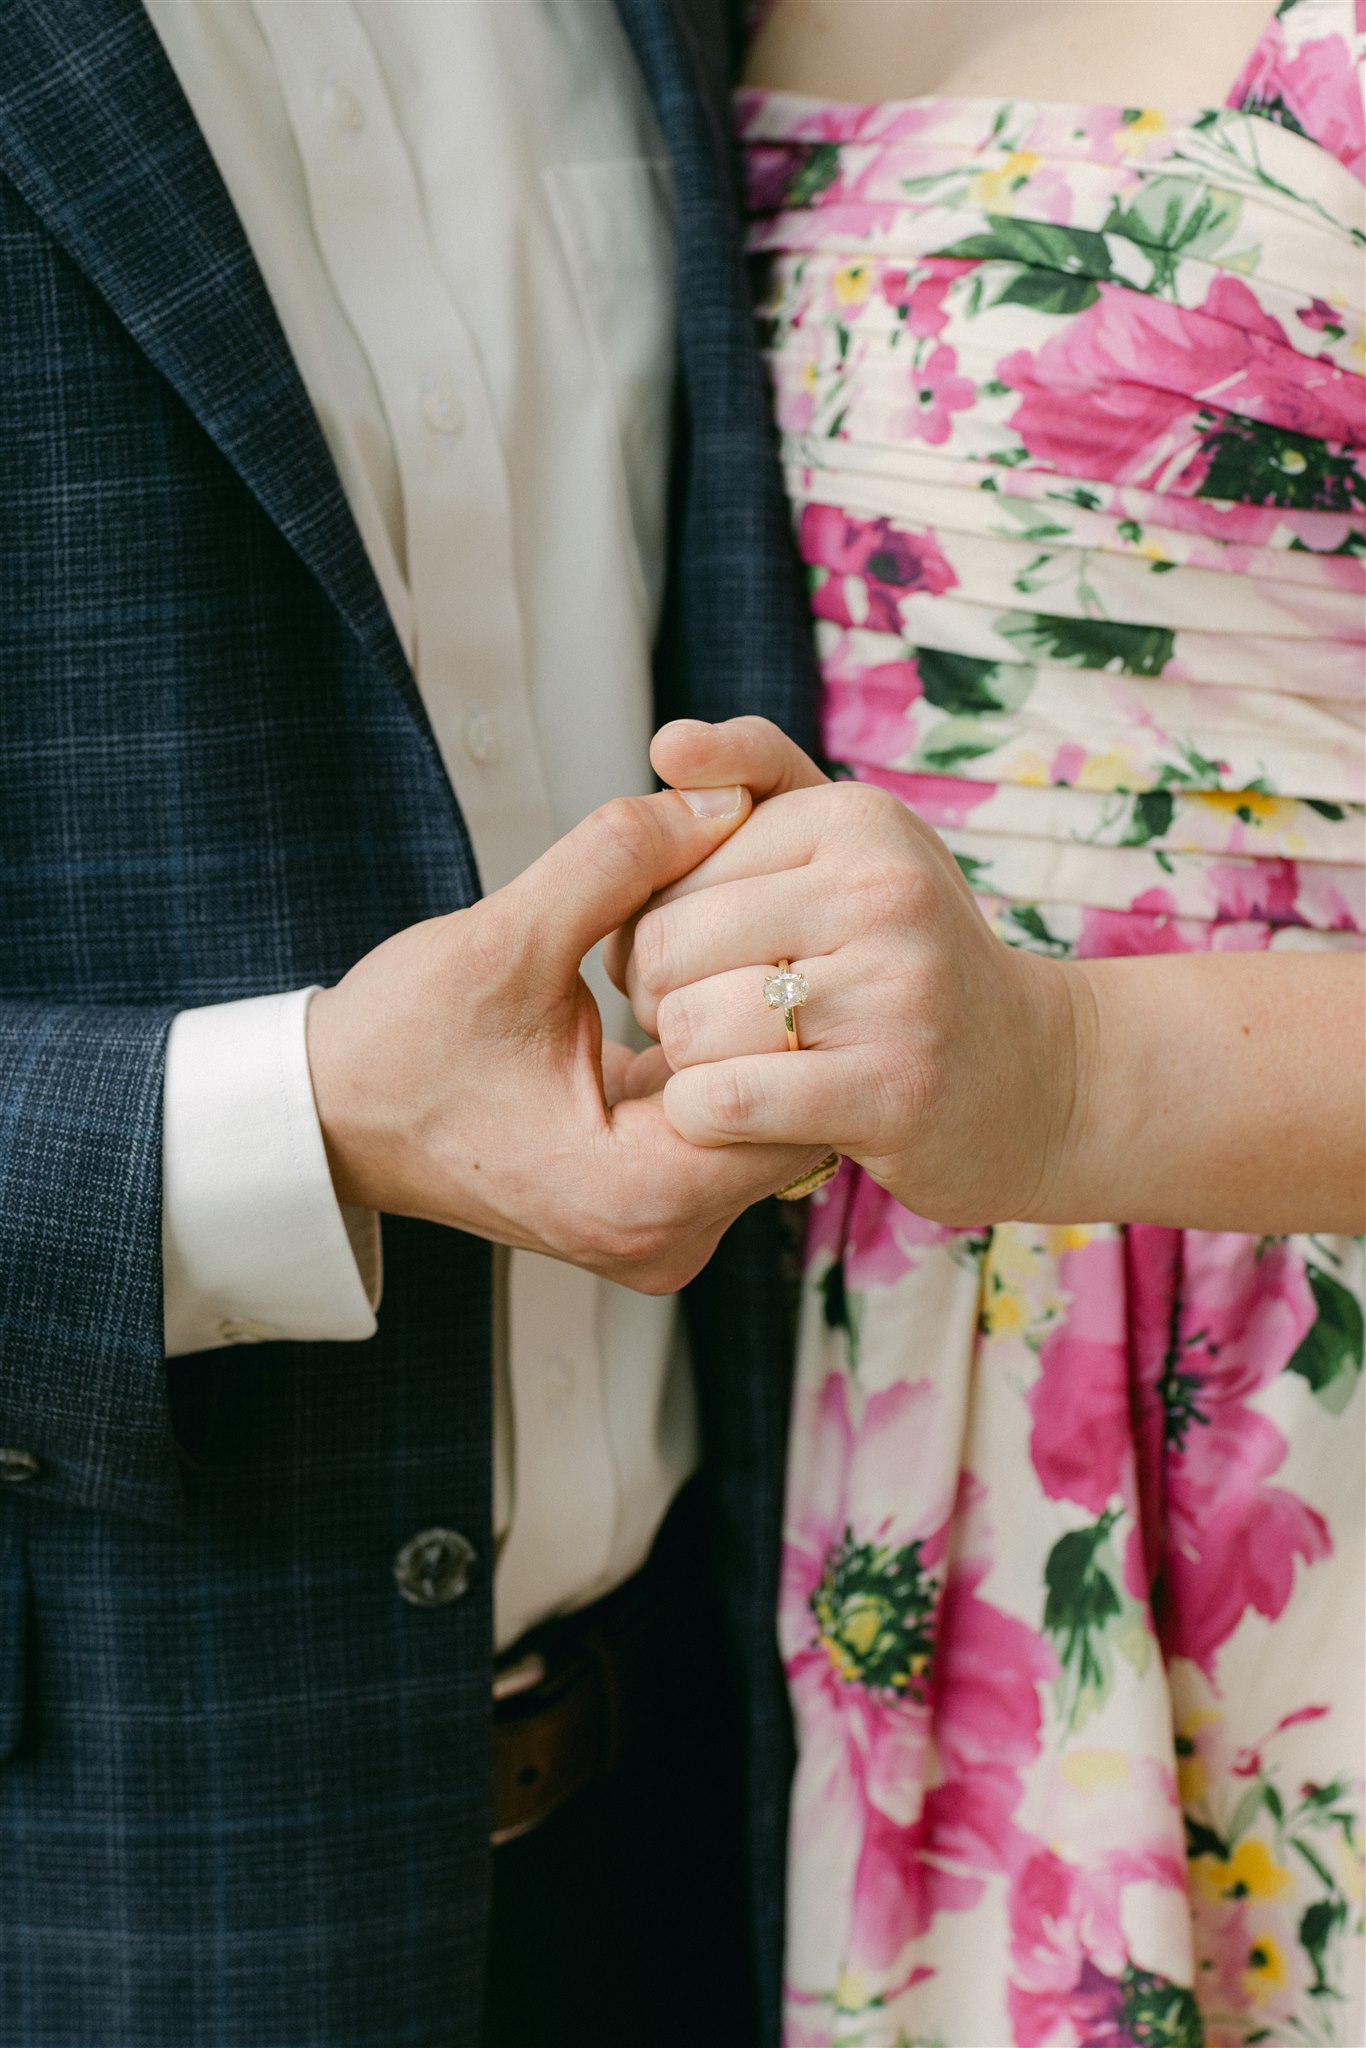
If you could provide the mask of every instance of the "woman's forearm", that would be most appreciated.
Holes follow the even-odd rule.
[[[1065,967],[1076,1049],[1072,1110],[1033,1212],[1039,1221],[1127,1221],[1255,1233],[1354,1232],[1366,1229],[1366,965],[1359,954],[1286,954],[1169,956],[1073,963]]]

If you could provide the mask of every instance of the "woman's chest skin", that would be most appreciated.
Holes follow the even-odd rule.
[[[751,48],[746,83],[859,102],[936,95],[1002,97],[1183,109],[1222,104],[1272,14],[1272,0],[775,0]]]

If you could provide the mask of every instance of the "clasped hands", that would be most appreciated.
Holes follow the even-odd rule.
[[[470,907],[397,933],[311,1004],[308,1059],[334,1183],[340,1201],[430,1220],[552,1255],[647,1293],[671,1293],[696,1274],[739,1212],[810,1170],[833,1147],[855,1159],[907,1205],[950,1223],[1028,1214],[1068,1091],[1065,1056],[1044,1061],[1056,1086],[1040,1087],[1040,1050],[1069,1044],[1068,996],[1053,965],[1011,952],[990,933],[944,843],[886,792],[830,780],[771,724],[745,717],[716,727],[683,720],[657,734],[651,758],[668,791],[615,802],[594,813],[514,882]],[[642,1055],[608,1042],[579,964],[606,937],[608,968],[656,1045]],[[781,955],[810,978],[800,1052],[791,1053],[761,986]]]

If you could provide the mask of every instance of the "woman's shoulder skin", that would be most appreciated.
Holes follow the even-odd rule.
[[[1001,97],[1176,108],[1222,104],[1273,13],[1271,0],[1116,0],[774,0],[753,43],[746,71],[746,83],[858,103],[934,95]]]

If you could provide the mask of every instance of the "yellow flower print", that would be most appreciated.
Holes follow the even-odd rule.
[[[870,286],[871,273],[868,265],[863,263],[854,263],[841,266],[834,274],[832,281],[833,292],[840,304],[847,306],[859,305],[867,298]]]
[[[1203,1854],[1191,1863],[1191,1874],[1201,1895],[1209,1900],[1245,1897],[1260,1899],[1277,1898],[1289,1890],[1293,1882],[1290,1871],[1276,1862],[1265,1842],[1254,1837],[1241,1841],[1228,1859]]]
[[[1047,786],[1051,780],[1049,764],[1041,754],[1031,751],[1026,751],[1017,756],[1009,771],[1010,781],[1033,786]]]
[[[1047,1234],[1047,1248],[1050,1255],[1055,1256],[1081,1249],[1091,1242],[1094,1232],[1089,1226],[1051,1226]]]
[[[1073,1751],[1062,1759],[1061,1772],[1067,1783],[1084,1792],[1099,1791],[1112,1786],[1122,1786],[1131,1782],[1128,1758],[1123,1751],[1094,1748]]]
[[[1235,814],[1245,822],[1265,825],[1288,822],[1295,810],[1295,801],[1258,791],[1218,791],[1191,791],[1191,800],[1219,812]]]
[[[987,1335],[1004,1335],[1023,1330],[1030,1320],[1030,1304],[1026,1289],[1039,1271],[1040,1248],[1029,1232],[1002,1226],[995,1231],[983,1265],[981,1323]]]
[[[1111,791],[1132,786],[1134,774],[1132,750],[1125,747],[1114,747],[1101,754],[1089,757],[1083,763],[1075,779],[1075,786],[1081,789],[1096,791]]]
[[[1203,1800],[1209,1790],[1209,1777],[1206,1763],[1200,1751],[1199,1736],[1203,1728],[1219,1724],[1223,1716],[1210,1709],[1195,1709],[1183,1717],[1176,1730],[1177,1770],[1179,1790],[1183,1806],[1196,1806]]]
[[[1289,1976],[1284,1955],[1279,1945],[1266,1932],[1257,1934],[1249,1950],[1247,1962],[1243,1972],[1243,1986],[1248,1995],[1259,2004],[1265,2003],[1273,1994],[1287,1987]]]
[[[1010,212],[1014,197],[1036,172],[1042,160],[1037,152],[1016,150],[1010,153],[998,168],[977,173],[970,182],[969,195],[974,202],[994,212]]]
[[[861,1971],[845,1968],[840,1972],[835,1985],[835,2005],[838,2012],[857,2014],[866,2011],[871,2000],[866,1979]]]
[[[1023,1328],[1026,1319],[1024,1303],[1019,1295],[1012,1292],[999,1292],[988,1297],[983,1306],[982,1317],[983,1327],[988,1335],[1010,1334]]]
[[[1115,131],[1114,144],[1119,155],[1129,156],[1142,151],[1148,142],[1167,132],[1168,123],[1163,113],[1156,109],[1143,109],[1131,120],[1125,122]]]

